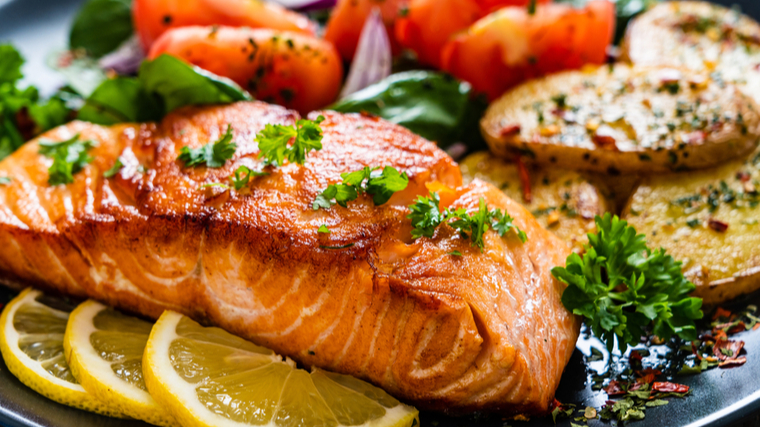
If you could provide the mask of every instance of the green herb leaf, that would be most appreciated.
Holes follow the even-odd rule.
[[[331,232],[327,226],[328,225],[323,224],[319,227],[318,232],[318,233],[327,234],[331,233]]]
[[[462,253],[460,251],[456,250],[449,252],[448,255],[461,257],[462,255]]]
[[[446,219],[446,215],[440,211],[439,205],[440,203],[440,196],[435,192],[431,192],[430,197],[418,196],[415,203],[409,206],[411,213],[407,216],[411,221],[413,228],[411,234],[414,239],[425,237],[432,238],[438,226]]]
[[[568,285],[562,296],[563,305],[577,315],[583,315],[596,336],[606,343],[611,352],[617,335],[619,348],[624,352],[628,345],[636,345],[651,324],[653,333],[664,340],[676,335],[685,340],[694,340],[697,335],[694,320],[702,318],[701,299],[687,296],[696,287],[683,277],[681,264],[665,253],[663,249],[652,251],[647,247],[644,235],[637,234],[635,229],[619,218],[608,213],[596,219],[597,233],[589,234],[589,243],[583,256],[572,254],[567,258],[566,266],[553,268],[552,275]]]
[[[406,173],[401,173],[393,167],[385,167],[382,172],[377,173],[378,168],[365,167],[360,170],[340,174],[344,182],[328,186],[315,200],[312,206],[314,210],[321,208],[330,208],[336,203],[343,207],[347,207],[347,203],[357,199],[360,194],[366,193],[372,195],[374,204],[379,206],[386,203],[396,192],[404,190],[408,184],[408,177]]]
[[[479,130],[479,120],[487,105],[486,101],[474,96],[470,85],[443,73],[424,71],[408,71],[394,74],[378,83],[354,93],[329,108],[341,112],[370,113],[405,127],[414,133],[436,142],[442,147],[464,140],[473,148],[486,147]]]
[[[0,84],[5,83],[14,84],[23,77],[21,68],[25,62],[19,51],[9,44],[0,44]]]
[[[259,171],[253,170],[244,165],[237,168],[234,172],[234,176],[230,178],[236,191],[239,190],[248,185],[252,177],[257,177],[270,175],[268,173]]]
[[[319,125],[325,118],[320,115],[315,121],[304,119],[298,121],[295,126],[277,125],[267,124],[264,129],[255,136],[260,150],[259,158],[263,158],[266,165],[283,166],[285,158],[292,163],[303,165],[306,160],[306,156],[310,151],[323,149],[321,142],[323,135]],[[293,143],[290,147],[288,143],[293,139]]]
[[[68,184],[74,181],[73,176],[88,164],[92,162],[93,158],[87,152],[96,145],[95,142],[90,140],[84,141],[79,141],[79,133],[70,139],[62,142],[40,141],[40,153],[53,159],[53,163],[48,170],[49,174],[48,183],[51,185]]]
[[[177,159],[185,163],[185,167],[194,167],[204,164],[210,168],[219,168],[223,167],[227,160],[231,159],[234,155],[238,145],[233,142],[232,126],[228,125],[226,133],[218,140],[212,144],[210,143],[196,149],[192,149],[188,147],[183,147]]]
[[[111,178],[117,174],[123,167],[124,165],[120,157],[119,157],[114,164],[110,169],[103,173],[104,178]]]
[[[8,185],[12,182],[12,178],[5,176],[1,177],[0,178],[0,185]]]
[[[91,57],[98,58],[115,50],[132,36],[134,32],[132,21],[131,0],[90,0],[82,6],[74,19],[69,38],[70,49],[83,48]]]

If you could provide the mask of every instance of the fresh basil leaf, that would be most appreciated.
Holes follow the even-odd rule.
[[[160,99],[151,96],[143,90],[138,79],[129,77],[119,77],[104,81],[86,101],[84,106],[80,110],[78,116],[80,120],[88,121],[99,124],[108,125],[126,122],[134,122],[157,121],[163,117],[163,106]]]
[[[234,82],[226,78],[218,76],[194,66],[189,65],[177,58],[164,54],[151,61],[145,61],[140,68],[138,77],[142,87],[147,93],[156,95],[162,99],[164,104],[164,115],[178,108],[189,105],[223,104],[238,101],[252,100],[251,96]]]
[[[415,133],[435,142],[444,147],[456,142],[463,142],[473,148],[485,146],[477,123],[487,104],[475,96],[469,84],[458,80],[446,74],[428,71],[409,71],[392,75],[380,82],[355,93],[331,106],[333,110],[341,112],[364,112],[373,114],[405,127]]]
[[[70,32],[69,43],[71,49],[84,49],[90,57],[98,58],[115,50],[134,33],[131,9],[131,0],[89,0],[81,8],[75,18]]]

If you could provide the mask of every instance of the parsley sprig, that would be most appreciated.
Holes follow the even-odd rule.
[[[53,159],[53,163],[48,170],[49,175],[48,182],[51,185],[68,184],[74,181],[73,176],[87,165],[94,160],[87,152],[97,144],[91,140],[81,141],[79,133],[70,139],[62,142],[42,141],[39,143],[40,153]]]
[[[687,296],[696,287],[682,275],[681,263],[665,253],[664,249],[653,251],[647,247],[644,234],[639,234],[625,221],[608,213],[601,217],[596,217],[597,232],[588,235],[589,243],[583,256],[573,253],[567,259],[565,267],[557,267],[552,270],[553,276],[568,285],[562,296],[563,305],[577,315],[582,315],[596,336],[606,343],[608,350],[612,351],[617,336],[620,351],[625,352],[628,345],[637,345],[649,326],[656,336],[667,340],[674,335],[688,341],[696,339],[697,333],[694,320],[702,318],[701,299]]]
[[[260,150],[259,158],[263,158],[265,164],[277,167],[283,165],[285,160],[301,165],[305,163],[307,154],[313,150],[321,150],[323,134],[319,125],[324,121],[324,117],[320,115],[315,121],[304,119],[298,121],[295,126],[278,125],[267,124],[264,129],[255,136]],[[287,145],[292,139],[294,144]]]
[[[413,228],[411,234],[414,239],[421,237],[433,237],[435,231],[441,224],[445,223],[458,231],[462,236],[469,237],[473,246],[483,249],[485,244],[484,235],[489,228],[493,228],[502,238],[509,230],[514,230],[521,242],[527,242],[527,234],[516,226],[512,217],[499,209],[489,210],[488,206],[484,199],[479,198],[479,210],[470,215],[464,208],[439,210],[440,196],[435,192],[431,192],[429,197],[419,196],[414,204],[408,206],[411,212],[407,218],[411,219]]]
[[[268,173],[254,170],[246,166],[242,165],[235,170],[233,175],[230,179],[235,189],[235,190],[239,190],[248,185],[251,179],[252,178],[264,176],[268,175]]]
[[[219,168],[223,167],[227,160],[231,159],[234,155],[238,145],[233,142],[232,126],[228,125],[226,132],[220,139],[213,143],[210,143],[196,149],[185,147],[181,149],[180,154],[177,159],[185,163],[185,167],[194,167],[205,164],[208,168]]]
[[[401,173],[395,168],[386,166],[381,172],[379,167],[372,168],[366,167],[357,171],[342,173],[343,182],[330,185],[317,196],[312,205],[313,209],[317,210],[321,208],[328,209],[336,204],[346,208],[348,202],[355,200],[362,194],[366,193],[372,196],[374,204],[378,206],[384,204],[397,192],[402,191],[407,187],[409,179],[406,172]]]

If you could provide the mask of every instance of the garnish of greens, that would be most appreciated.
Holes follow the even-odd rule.
[[[479,120],[485,110],[487,103],[475,95],[470,85],[443,73],[427,71],[409,71],[394,74],[375,84],[354,93],[332,105],[330,109],[341,112],[369,113],[400,125],[427,139],[437,142],[442,148],[457,142],[467,142],[473,149],[486,147],[479,130]]]
[[[452,210],[447,208],[443,211],[439,210],[440,196],[435,192],[431,192],[429,197],[419,196],[414,204],[409,206],[411,213],[407,216],[412,222],[412,237],[416,239],[424,236],[429,238],[433,237],[436,229],[442,224],[446,224],[458,231],[462,236],[470,238],[472,246],[484,249],[484,235],[490,227],[502,237],[512,229],[524,244],[527,240],[527,235],[513,223],[513,218],[499,209],[490,210],[482,197],[479,201],[479,210],[471,215],[463,208]]]
[[[264,129],[255,136],[260,151],[259,158],[264,158],[264,164],[278,167],[283,165],[286,159],[292,163],[303,165],[306,160],[306,156],[310,151],[323,149],[321,141],[323,137],[322,131],[319,125],[324,121],[324,117],[320,115],[315,121],[304,119],[298,121],[295,126],[267,124]],[[287,144],[293,139],[293,145]]]
[[[74,181],[73,176],[87,165],[94,160],[87,152],[96,145],[94,141],[90,140],[83,141],[79,139],[80,135],[78,134],[68,140],[60,142],[40,141],[40,153],[54,160],[48,171],[49,175],[48,182],[51,185],[68,184]]]
[[[134,32],[132,18],[132,5],[130,0],[89,0],[81,8],[74,19],[69,36],[69,45],[71,49],[84,49],[88,55],[94,58],[98,58],[115,50],[132,36]]]
[[[253,170],[246,166],[242,165],[235,170],[233,175],[230,179],[232,183],[235,190],[239,190],[247,186],[251,179],[251,178],[256,177],[265,176],[269,173]]]
[[[346,208],[348,202],[356,200],[359,195],[366,193],[372,196],[374,204],[378,206],[386,203],[394,193],[405,190],[409,181],[406,172],[401,173],[393,167],[386,167],[380,172],[379,167],[373,168],[365,167],[360,170],[340,174],[344,182],[330,185],[317,196],[312,205],[314,210],[331,208],[335,203]]]
[[[199,148],[194,149],[187,147],[182,148],[177,160],[182,161],[186,167],[194,167],[204,165],[210,168],[219,168],[223,167],[227,160],[232,159],[238,146],[233,142],[232,126],[228,125],[226,132],[220,139],[213,143],[207,144]]]
[[[45,102],[41,101],[38,91],[35,87],[31,86],[22,89],[18,83],[24,77],[21,69],[25,61],[21,54],[12,46],[7,44],[0,44],[0,160],[11,154],[28,140],[42,132],[67,122],[70,118],[72,111],[67,100],[70,94],[61,91]]]
[[[120,157],[119,157],[111,168],[103,173],[104,178],[111,178],[115,176],[123,167],[124,165]]]
[[[620,352],[625,352],[628,346],[638,344],[641,337],[650,332],[663,339],[668,339],[675,335],[686,341],[697,339],[697,331],[694,321],[703,317],[701,299],[687,296],[696,287],[683,276],[680,263],[667,254],[663,249],[654,251],[647,247],[644,235],[640,234],[624,220],[608,213],[596,219],[597,232],[588,235],[589,243],[583,256],[573,253],[567,259],[565,267],[556,267],[551,271],[555,277],[568,285],[562,296],[563,305],[575,314],[583,316],[594,334],[606,343],[609,352],[614,349],[616,338]]]

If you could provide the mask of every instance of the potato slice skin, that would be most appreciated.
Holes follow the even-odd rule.
[[[760,149],[746,158],[731,162],[716,168],[694,172],[662,175],[645,178],[633,194],[622,216],[641,233],[646,233],[650,248],[663,247],[677,259],[683,261],[685,274],[697,287],[694,294],[703,298],[706,305],[716,305],[760,288],[760,193]],[[711,204],[717,206],[711,210]]]
[[[528,166],[531,183],[531,202],[526,202],[523,197],[522,185],[516,164],[494,156],[486,151],[471,154],[460,163],[464,183],[468,183],[477,178],[497,186],[509,197],[523,204],[536,218],[540,224],[566,242],[574,251],[579,252],[588,241],[586,234],[595,230],[594,217],[608,211],[612,205],[607,196],[607,189],[602,182],[600,177],[590,177],[574,171],[551,168],[541,168],[537,166]]]
[[[760,103],[760,70],[756,67],[760,60],[760,24],[753,19],[735,10],[714,3],[699,1],[671,1],[658,4],[632,21],[628,27],[622,46],[622,59],[644,66],[672,66],[686,68],[694,71],[720,74],[724,81],[736,84]]]
[[[675,171],[710,167],[751,152],[757,144],[760,120],[757,105],[734,86],[705,75],[671,68],[633,67],[620,65],[560,73],[521,85],[491,104],[481,122],[481,130],[492,151],[499,156],[509,158],[520,153],[540,164],[548,164],[569,169],[601,172],[613,175]]]

